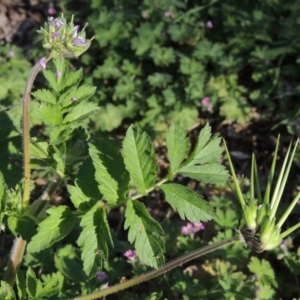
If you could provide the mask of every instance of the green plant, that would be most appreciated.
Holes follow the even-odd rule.
[[[281,227],[299,199],[299,193],[277,223],[275,216],[299,141],[297,141],[290,156],[290,145],[271,200],[270,193],[279,141],[276,148],[265,197],[261,196],[256,164],[253,158],[250,185],[250,197],[243,195],[227,150],[233,181],[230,185],[239,202],[242,213],[242,227],[239,236],[235,234],[236,223],[232,209],[227,201],[222,201],[217,196],[213,202],[218,208],[216,213],[213,205],[205,200],[199,193],[175,181],[177,175],[193,179],[202,184],[220,185],[228,179],[227,171],[220,161],[222,155],[221,140],[217,134],[212,136],[210,127],[207,123],[201,130],[193,148],[186,132],[177,122],[171,125],[166,136],[166,144],[169,166],[166,176],[159,177],[157,160],[150,136],[137,125],[130,125],[122,144],[107,137],[101,137],[90,132],[87,125],[90,118],[98,112],[98,105],[89,99],[97,94],[95,87],[82,82],[83,70],[73,71],[64,58],[78,56],[89,48],[91,40],[86,39],[84,30],[78,32],[78,26],[62,18],[50,18],[41,32],[45,39],[45,48],[50,50],[47,56],[39,60],[30,73],[23,95],[23,127],[24,177],[15,188],[8,187],[4,176],[0,172],[0,212],[1,222],[5,223],[16,238],[0,289],[1,297],[7,299],[48,299],[63,298],[90,299],[107,295],[158,276],[182,264],[205,254],[212,256],[220,254],[220,258],[203,266],[213,274],[219,275],[199,289],[198,280],[193,280],[186,274],[173,273],[174,288],[172,292],[183,295],[187,298],[200,297],[214,290],[215,296],[227,299],[260,296],[263,300],[272,297],[278,284],[269,263],[262,259],[252,258],[248,266],[248,273],[244,273],[236,268],[237,252],[246,257],[250,249],[244,249],[239,240],[257,252],[275,249],[286,236],[299,227],[299,223],[281,234]],[[159,190],[164,194],[166,201],[181,218],[189,221],[182,229],[178,247],[174,247],[174,251],[189,252],[165,264],[166,244],[166,233],[176,232],[176,228],[167,222],[162,225],[150,214],[144,202],[144,197],[155,190]],[[119,275],[117,271],[123,268],[120,260],[109,261],[109,254],[116,244],[127,251],[129,243],[134,244],[135,251],[127,252],[126,257],[132,262],[134,271],[139,276],[108,289],[102,290],[97,281],[108,276],[100,270],[112,270],[116,279]],[[190,252],[190,242],[197,241],[196,233],[204,228],[203,223],[214,218],[219,231],[210,245],[201,244],[201,248]],[[108,218],[110,212],[116,211],[125,206],[124,227],[129,231],[126,244],[118,239],[110,228]],[[45,192],[40,196],[30,195],[32,187],[30,181],[32,168],[39,170],[48,182]],[[50,198],[60,185],[67,185],[71,205],[59,205],[50,207]],[[35,124],[43,124],[43,132],[30,140],[29,132],[29,102],[30,94],[37,100],[31,104],[30,115]],[[44,69],[43,74],[49,87],[31,93],[33,82],[38,72]],[[156,292],[149,297],[164,297],[162,292]],[[23,258],[25,247],[24,269],[19,267]],[[147,270],[146,266],[156,269],[139,275]],[[143,263],[135,262],[136,254]],[[176,241],[170,237],[168,241],[175,245]],[[257,205],[254,190],[261,205]],[[251,272],[258,277],[253,281]],[[292,265],[293,258],[285,263]],[[50,257],[55,261],[49,264]],[[252,288],[258,286],[257,292]]]

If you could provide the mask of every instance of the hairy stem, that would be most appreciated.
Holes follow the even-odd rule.
[[[23,156],[24,178],[23,198],[22,205],[23,211],[27,210],[29,206],[30,190],[30,135],[29,112],[30,96],[34,81],[37,75],[42,69],[40,62],[41,60],[46,64],[51,58],[51,54],[47,55],[49,56],[44,57],[35,64],[30,73],[27,79],[22,100],[23,104],[23,113],[22,117],[23,121]],[[15,239],[4,278],[5,281],[11,285],[13,285],[18,268],[22,260],[26,245],[26,241],[20,237]],[[42,200],[49,200],[49,193],[44,193]]]
[[[46,64],[51,58],[51,54],[47,55],[49,56],[44,57],[38,62],[35,64],[30,73],[27,80],[22,100],[23,102],[23,150],[24,180],[23,199],[22,206],[24,212],[29,207],[30,190],[30,136],[29,129],[30,131],[29,116],[29,112],[30,96],[33,84],[38,72],[42,70],[40,63],[41,60]]]
[[[15,238],[12,250],[10,256],[6,271],[4,278],[4,280],[12,286],[13,286],[18,268],[22,260],[24,252],[26,245],[26,241],[21,238],[23,237],[17,237],[19,238]],[[62,180],[60,176],[57,174],[55,174],[53,179],[48,185],[46,189],[40,199],[41,200],[43,200],[39,202],[39,207],[36,207],[36,212],[34,215],[36,218],[41,210],[50,199],[52,194],[53,194],[58,186]]]
[[[77,297],[73,300],[85,300],[96,299],[118,292],[122,290],[151,279],[161,275],[171,270],[176,267],[194,259],[201,256],[225,246],[235,242],[239,240],[239,236],[234,236],[236,237],[229,238],[211,245],[208,245],[202,248],[196,250],[190,253],[184,255],[172,261],[167,263],[161,268],[157,270],[153,270],[141,275],[137,277],[116,285],[104,290],[97,292],[84,296]]]

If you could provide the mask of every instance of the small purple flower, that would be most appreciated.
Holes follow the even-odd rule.
[[[204,224],[200,222],[195,222],[194,225],[194,227],[199,229],[200,230],[204,230],[205,228]]]
[[[74,38],[77,37],[79,26],[80,25],[75,25],[73,31],[73,36]]]
[[[78,99],[74,97],[72,97],[71,100],[73,102],[77,102]]]
[[[107,276],[105,272],[101,271],[97,273],[97,279],[99,280],[103,280],[107,278]]]
[[[56,11],[52,4],[50,5],[49,6],[47,11],[48,15],[55,15],[56,13]]]
[[[171,17],[172,14],[170,14],[172,13],[168,10],[164,12],[164,15],[166,18]]]
[[[86,38],[81,36],[77,36],[79,37],[74,37],[72,40],[74,45],[79,46],[86,46],[89,44],[86,42]]]
[[[127,250],[124,254],[124,255],[127,259],[132,261],[136,259],[137,256],[135,250]]]
[[[52,36],[52,38],[53,40],[59,37],[59,32],[57,31],[55,31]]]
[[[204,225],[200,222],[198,222],[192,223],[188,222],[185,227],[184,225],[181,229],[182,234],[187,236],[188,235],[192,238],[194,237],[195,233],[199,231],[204,229]]]
[[[212,21],[209,20],[209,22],[208,20],[206,24],[207,28],[213,28],[213,24]]]
[[[8,56],[11,57],[15,57],[15,52],[12,50],[11,49],[8,53]]]
[[[284,241],[283,239],[281,243],[280,246],[281,249],[286,248],[288,244],[288,240],[287,239],[284,239]]]
[[[206,97],[202,99],[201,102],[204,107],[206,107],[207,111],[211,111],[210,112],[212,111],[212,107],[210,97]]]
[[[191,223],[187,223],[187,225],[182,227],[182,229],[181,230],[183,235],[189,235],[194,236],[195,232],[195,231]]]
[[[46,69],[46,64],[44,60],[42,59],[40,60],[39,61],[40,66],[44,69]]]
[[[255,275],[252,275],[252,279],[253,281],[257,281],[258,279],[257,275],[253,274]]]
[[[55,19],[54,18],[53,23],[56,28],[59,28],[64,25],[64,22],[60,19]]]
[[[61,77],[62,73],[58,70],[56,72],[56,76],[59,77]]]

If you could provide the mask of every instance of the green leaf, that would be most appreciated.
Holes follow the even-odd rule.
[[[63,276],[59,273],[54,273],[52,274],[42,275],[43,282],[39,281],[38,280],[39,286],[38,290],[37,288],[36,296],[35,300],[36,299],[40,298],[49,299],[49,297],[59,293],[62,289],[63,280],[64,280]]]
[[[86,281],[87,277],[83,271],[83,269],[82,262],[80,258],[77,254],[78,253],[78,249],[69,244],[63,247],[58,249],[55,254],[54,263],[55,261],[55,266],[62,274],[70,279],[77,284],[79,284]]]
[[[256,293],[257,300],[258,299],[263,299],[261,300],[268,299],[274,299],[274,296],[276,296],[276,291],[273,289],[272,289],[270,285],[266,285],[262,284],[260,286],[259,284],[259,289]]]
[[[219,144],[220,144],[220,138],[216,136],[210,138],[211,134],[211,128],[207,123],[206,126],[200,131],[198,139],[197,144],[193,152],[183,165],[177,172],[181,174],[194,179],[200,180],[206,183],[222,183],[226,181],[228,177],[228,173],[224,166],[218,163],[218,162],[221,157],[222,149]]]
[[[33,270],[29,267],[27,271],[26,278],[26,289],[27,293],[30,297],[34,299],[35,298],[38,286],[38,281],[35,274]]]
[[[29,294],[29,299],[43,299],[43,298],[47,299],[51,296],[58,293],[62,288],[63,278],[61,274],[59,273],[54,273],[50,275],[42,275],[43,283],[42,281],[37,279],[35,274],[33,270],[29,267],[27,271],[26,278],[26,289],[28,296]]]
[[[166,143],[168,151],[168,156],[170,163],[170,171],[172,175],[174,175],[178,168],[181,162],[184,160],[188,153],[190,146],[190,142],[186,132],[181,126],[173,122],[166,136]]]
[[[96,199],[98,200],[102,198],[102,196],[98,188],[98,184],[94,178],[95,170],[93,163],[90,157],[88,157],[83,163],[80,167],[79,171],[77,175],[76,184],[84,194],[85,195],[89,198]],[[86,174],[89,174],[90,177],[89,180],[86,180]]]
[[[278,285],[275,278],[275,274],[270,264],[267,260],[261,259],[261,260],[256,257],[252,257],[250,262],[248,265],[249,270],[254,273],[263,284],[270,285],[277,287]]]
[[[253,113],[251,105],[250,106],[246,98],[241,95],[238,97],[231,97],[229,96],[222,99],[223,104],[220,107],[220,115],[225,117],[228,123],[235,122],[235,121],[241,124],[244,124],[250,121],[253,117]]]
[[[192,222],[206,221],[211,220],[214,216],[214,210],[212,206],[208,202],[203,199],[201,195],[186,187],[178,184],[164,184],[160,187],[164,192],[166,197],[166,201],[170,204],[175,211],[177,211],[182,219],[187,219]]]
[[[7,282],[3,281],[1,281],[0,292],[0,299],[11,300],[16,300],[16,297],[13,289]]]
[[[210,139],[211,135],[211,128],[208,123],[207,123],[204,128],[200,131],[195,149],[192,154],[187,165],[204,164],[204,163],[215,162],[219,161],[221,159],[222,149],[220,146],[221,138],[217,137],[219,136],[214,136],[214,137]]]
[[[155,155],[150,137],[137,126],[132,124],[127,131],[126,135],[123,142],[124,159],[125,165],[138,190],[142,194],[146,194],[148,188],[152,187],[156,179],[158,168]]]
[[[72,229],[73,229],[75,221],[75,217],[69,207],[62,205],[57,207],[48,209],[47,212],[49,215],[46,219],[39,223],[38,232],[32,239],[28,244],[27,251],[32,252],[38,252],[44,249],[49,247],[69,234]]]
[[[32,237],[32,236],[36,234],[35,223],[29,216],[22,216],[10,215],[8,218],[8,226],[12,233],[17,237],[21,236],[24,240],[29,241]]]
[[[48,150],[47,152],[48,146],[48,142],[33,140],[33,141],[30,145],[30,154],[32,158],[39,159],[47,159],[48,157]]]
[[[62,117],[62,113],[59,106],[52,104],[44,103],[44,102],[40,104],[37,102],[32,102],[31,105],[30,109],[30,113],[31,117],[48,125],[59,125],[61,124],[63,119]]]
[[[61,73],[61,76],[57,76],[57,72],[56,75],[56,79],[58,86],[59,91],[63,90],[64,86],[63,85],[66,79],[70,77],[69,75],[68,68],[66,61],[64,58],[54,58],[53,61],[55,65],[56,69],[56,71]]]
[[[56,126],[53,128],[52,129],[50,133],[50,145],[55,145],[60,144],[65,141],[69,139],[72,131],[73,131],[73,128],[70,126],[66,125],[62,125],[60,126]]]
[[[208,163],[210,164],[192,166],[188,165],[183,167],[178,170],[178,174],[179,173],[183,175],[197,180],[202,181],[205,183],[213,183],[211,184],[224,183],[228,178],[228,172],[225,168],[225,167],[217,163]]]
[[[94,95],[96,91],[96,87],[88,85],[84,85],[77,88],[76,86],[73,87],[68,89],[65,93],[60,96],[59,101],[64,108],[69,108],[73,109],[72,106],[74,106],[74,101],[71,99],[75,98],[78,104],[78,102],[82,102],[88,99]]]
[[[63,124],[77,123],[82,121],[88,118],[92,115],[98,112],[99,108],[97,104],[96,103],[88,102],[80,102],[72,108],[72,109],[63,120]]]
[[[123,159],[118,149],[115,144],[111,141],[104,139],[100,139],[102,140],[97,140],[96,144],[97,148],[92,144],[89,144],[89,149],[90,157],[92,158],[95,169],[95,178],[99,185],[99,189],[108,203],[113,204],[126,199],[126,195],[129,189],[129,175],[125,167]]]
[[[83,229],[79,237],[77,242],[80,247],[82,247],[82,252],[81,256],[83,263],[83,268],[85,272],[90,278],[95,276],[98,271],[102,269],[103,261],[107,260],[108,256],[108,247],[113,245],[111,235],[104,208],[101,208],[97,202],[94,207],[90,211],[85,214],[80,223],[80,225]]]
[[[94,115],[93,120],[103,131],[111,131],[121,125],[122,121],[124,117],[124,112],[121,110],[125,108],[124,105],[120,105],[116,106],[110,103],[109,103],[100,109],[98,116],[97,114],[97,119]]]
[[[56,92],[60,91],[59,90],[58,86],[57,77],[54,73],[53,71],[48,70],[44,70],[43,73],[44,76],[48,82],[51,88]]]
[[[195,125],[198,121],[197,121],[199,113],[198,114],[198,110],[195,106],[191,107],[185,106],[183,106],[179,109],[181,110],[171,110],[169,114],[168,115],[168,119],[170,119],[174,122],[179,123],[183,128],[187,129]]]
[[[6,205],[8,197],[8,193],[7,186],[4,179],[2,172],[0,172],[0,225],[2,222],[2,220],[4,216],[4,214],[6,210]]]
[[[16,282],[18,293],[18,298],[21,299],[26,299],[26,282],[24,274],[24,272],[19,269],[18,270],[16,276]]]
[[[31,93],[37,100],[48,103],[55,104],[57,101],[55,96],[50,90],[44,89],[40,89],[36,91],[32,93]]]
[[[164,236],[164,232],[162,228],[158,222],[151,217],[144,205],[144,204],[138,201],[133,201],[129,200],[126,204],[126,210],[125,215],[126,219],[124,227],[125,229],[129,229],[128,239],[131,243],[135,242],[136,252],[140,259],[142,261],[151,267],[158,268],[162,266],[164,262],[165,245]]]
[[[79,210],[84,211],[88,210],[90,198],[85,195],[82,191],[77,185],[75,182],[75,186],[68,185],[67,188],[70,195],[71,200],[75,207]]]
[[[63,80],[61,84],[61,89],[64,90],[73,86],[77,84],[79,84],[82,79],[83,75],[83,73],[82,69],[80,69],[74,72],[66,72],[65,75],[63,73]]]

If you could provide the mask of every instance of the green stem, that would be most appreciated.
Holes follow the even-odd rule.
[[[12,250],[10,256],[6,271],[4,278],[4,280],[12,286],[13,286],[16,274],[19,266],[22,260],[24,252],[26,245],[26,241],[21,238],[23,237],[17,237],[19,238],[15,238]],[[52,195],[60,183],[62,179],[55,174],[53,179],[48,185],[46,189],[40,199],[41,200],[39,205],[41,208],[44,207],[46,201],[49,201]],[[37,206],[35,216],[37,217],[40,211]]]
[[[93,293],[88,295],[76,297],[74,300],[86,300],[95,299],[118,292],[124,289],[128,288],[132,286],[154,278],[163,274],[173,269],[174,268],[194,259],[201,256],[225,246],[237,241],[240,239],[239,236],[234,236],[236,237],[229,238],[211,245],[209,245],[182,256],[170,262],[165,264],[162,268],[148,272],[137,277],[116,285],[104,290]]]
[[[34,65],[28,78],[26,84],[24,91],[24,94],[22,99],[23,103],[23,148],[24,180],[23,199],[22,206],[24,211],[26,211],[29,205],[30,191],[30,136],[29,129],[30,131],[29,116],[29,112],[30,96],[33,84],[38,72],[42,70],[40,63],[41,60],[43,60],[45,64],[52,58],[50,53],[48,56],[44,57],[38,62]]]

